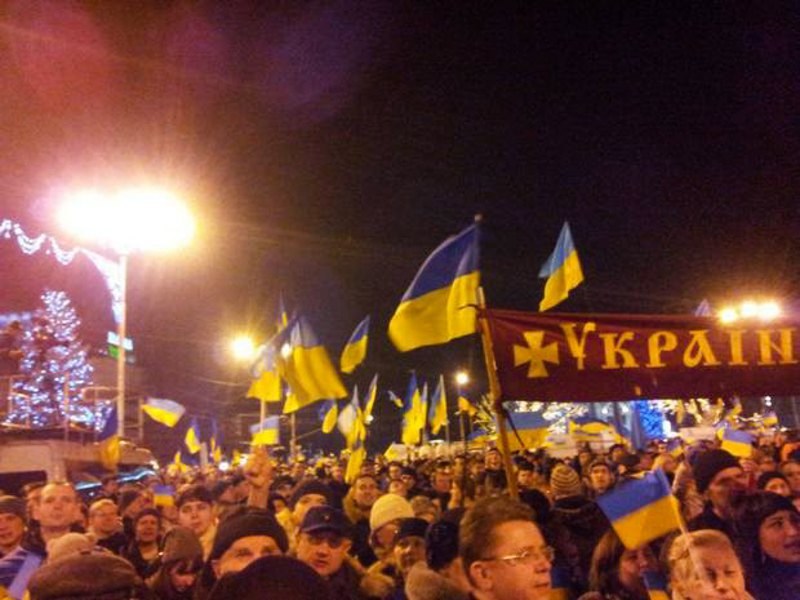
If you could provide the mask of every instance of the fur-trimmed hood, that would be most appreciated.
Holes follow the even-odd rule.
[[[467,600],[470,594],[461,590],[450,580],[427,567],[423,561],[412,567],[406,578],[405,591],[408,600]]]

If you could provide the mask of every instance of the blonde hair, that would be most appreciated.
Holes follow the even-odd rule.
[[[728,549],[734,557],[736,553],[730,540],[725,534],[716,530],[706,529],[687,533],[676,537],[670,546],[667,557],[669,568],[673,600],[688,600],[685,591],[688,583],[702,577],[693,561],[691,553],[700,549]]]

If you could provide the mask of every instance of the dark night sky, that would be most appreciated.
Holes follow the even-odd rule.
[[[467,226],[476,212],[484,214],[483,277],[490,305],[535,311],[544,285],[535,278],[564,221],[569,219],[587,279],[562,310],[610,312],[688,312],[706,296],[715,305],[744,294],[797,298],[800,149],[800,16],[796,3],[481,3],[353,2],[295,3],[227,2],[39,2],[5,1],[0,7],[0,182],[3,212],[35,231],[57,232],[51,210],[60,190],[85,184],[110,186],[147,177],[175,186],[192,204],[203,224],[197,242],[181,256],[133,258],[130,280],[130,326],[159,395],[174,398],[203,413],[231,411],[229,389],[210,382],[244,376],[222,359],[221,340],[248,325],[268,334],[278,293],[309,316],[334,357],[362,316],[372,313],[371,355],[353,380],[364,390],[374,371],[382,373],[382,388],[403,392],[409,368],[431,378],[461,365],[482,366],[475,339],[401,355],[387,345],[387,320],[424,257],[447,236]],[[20,253],[5,243],[0,258],[6,281],[25,276],[29,288],[49,286],[46,273],[27,271]],[[387,403],[381,408],[386,437],[400,418]],[[3,292],[0,302],[20,302],[13,293]]]

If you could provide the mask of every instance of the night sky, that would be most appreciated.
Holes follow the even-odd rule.
[[[400,355],[385,336],[388,320],[423,259],[439,243],[483,213],[482,275],[490,306],[536,311],[544,283],[536,275],[568,219],[587,279],[558,310],[581,312],[691,312],[704,297],[715,306],[746,294],[792,300],[798,296],[800,142],[800,14],[795,3],[584,2],[493,3],[349,2],[42,2],[19,0],[0,5],[0,217],[16,218],[31,232],[59,233],[52,212],[63,190],[90,185],[109,188],[148,179],[170,186],[190,202],[202,225],[196,242],[180,255],[133,257],[130,275],[130,327],[139,360],[151,373],[154,395],[174,398],[200,414],[221,416],[256,405],[236,401],[243,389],[219,383],[245,380],[247,374],[226,357],[222,344],[237,330],[271,334],[278,295],[307,315],[335,359],[355,326],[367,313],[372,315],[370,356],[347,382],[365,390],[374,371],[381,373],[381,388],[404,392],[410,368],[429,380],[462,366],[483,370],[477,338]],[[73,291],[88,332],[102,331],[110,321],[101,281],[81,266],[70,271],[42,258],[29,258],[5,239],[0,246],[0,312],[33,305],[40,290],[57,284]],[[399,413],[382,396],[372,446],[383,447],[399,426]],[[311,429],[314,410],[303,421]]]

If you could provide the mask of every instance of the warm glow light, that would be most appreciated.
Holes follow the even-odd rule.
[[[292,348],[291,344],[287,342],[281,348],[280,352],[283,359],[287,359],[291,356],[292,352]]]
[[[238,360],[248,360],[253,358],[255,354],[255,345],[253,341],[249,336],[241,335],[234,339],[231,344],[231,349],[235,358]]]
[[[747,300],[741,304],[740,313],[743,318],[751,318],[757,316],[759,313],[759,304],[751,300]]]
[[[729,323],[733,322],[738,319],[739,316],[737,310],[731,307],[728,307],[721,310],[719,314],[720,321],[724,323]]]
[[[114,249],[118,253],[125,254],[139,250],[169,250],[187,245],[194,235],[195,222],[187,207],[166,190],[147,187],[125,189],[113,194],[105,195],[95,190],[83,191],[70,195],[60,209],[58,216],[63,227],[81,239],[95,242]]]
[[[741,319],[759,319],[763,321],[768,321],[777,318],[782,314],[782,310],[779,304],[775,301],[756,302],[751,300],[743,301],[739,308],[731,307],[727,307],[720,311],[718,317],[722,323],[731,323]]]
[[[770,320],[779,317],[781,314],[781,309],[778,303],[774,301],[770,301],[761,304],[759,317],[765,320]]]
[[[470,380],[469,374],[465,371],[458,371],[455,376],[456,383],[460,386],[466,385]]]

